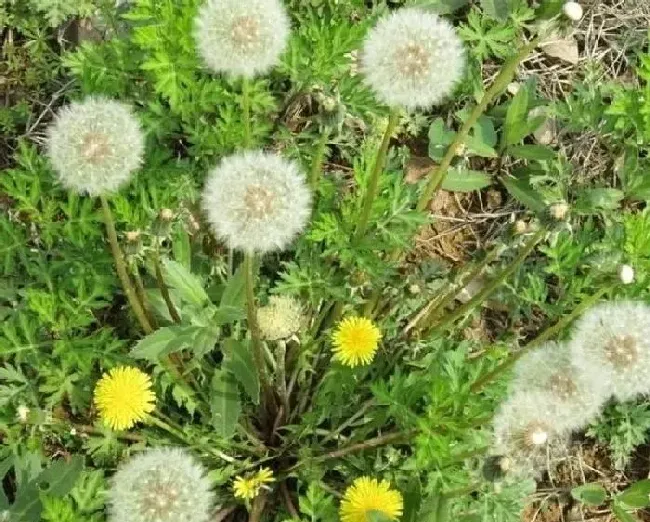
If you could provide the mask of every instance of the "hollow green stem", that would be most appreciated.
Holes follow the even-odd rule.
[[[250,91],[250,82],[248,78],[244,77],[242,80],[242,91],[241,95],[242,97],[241,102],[242,116],[244,127],[244,140],[243,144],[244,148],[250,148],[252,143],[251,122]]]
[[[446,316],[437,324],[431,329],[425,332],[428,336],[442,331],[451,325],[457,320],[465,315],[482,302],[500,286],[509,276],[513,274],[516,270],[534,249],[546,234],[546,230],[542,228],[534,234],[522,248],[520,252],[511,263],[484,286],[475,296]]]
[[[251,336],[251,340],[253,355],[262,386],[265,392],[268,384],[264,349],[261,337],[257,316],[257,310],[255,294],[255,282],[256,278],[255,269],[255,261],[254,254],[246,253],[244,257],[245,283],[247,312],[248,328]]]
[[[473,383],[470,389],[472,393],[478,392],[486,385],[513,366],[520,358],[532,348],[554,337],[573,321],[576,318],[593,305],[611,289],[611,286],[606,286],[590,296],[581,303],[569,314],[561,318],[558,322],[542,331],[538,336],[517,352],[511,355],[502,363],[493,370],[482,377]]]
[[[174,304],[170,294],[169,289],[164,280],[159,251],[156,249],[153,260],[156,281],[164,301],[168,309],[170,316],[174,322],[178,324],[181,323],[181,318]]]
[[[378,190],[380,176],[384,169],[388,149],[392,135],[398,123],[399,115],[398,111],[392,110],[389,116],[389,120],[374,162],[373,168],[368,179],[362,205],[361,212],[355,233],[354,240],[358,242],[366,232],[372,209]]]
[[[146,334],[152,333],[153,329],[137,296],[128,273],[123,253],[119,245],[113,217],[108,201],[104,195],[100,195],[99,197],[103,211],[104,219],[109,242],[117,273],[128,301],[139,323]]]
[[[329,133],[329,128],[325,127],[321,132],[312,161],[309,180],[310,186],[313,192],[317,191],[322,171],[322,166],[325,153],[326,147],[330,132]]]
[[[416,209],[421,211],[425,209],[443,183],[449,169],[454,158],[465,142],[471,130],[490,104],[507,86],[512,80],[520,63],[529,56],[539,43],[539,36],[522,47],[516,55],[506,62],[492,84],[485,93],[479,103],[474,108],[448,148],[440,164],[432,170],[430,177],[418,201]]]

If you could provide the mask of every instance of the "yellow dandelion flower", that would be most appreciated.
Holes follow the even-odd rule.
[[[124,366],[111,369],[108,373],[105,373],[96,386],[94,393],[94,401],[99,411],[100,417],[105,424],[116,430],[124,430],[133,427],[136,423],[145,419],[148,413],[154,410],[155,395],[151,390],[152,383],[149,376],[137,368]]]
[[[350,317],[341,321],[334,332],[332,339],[334,347],[334,359],[349,367],[354,367],[358,365],[368,365],[372,360],[377,350],[379,342],[381,338],[381,333],[377,327],[368,319],[361,317]]]
[[[385,481],[379,482],[368,477],[362,477],[355,480],[352,485],[346,491],[340,507],[341,522],[367,522],[369,513],[374,512],[379,512],[390,520],[397,521],[403,512],[403,497],[397,490],[391,490],[389,482]]]
[[[273,473],[271,469],[265,467],[260,469],[257,473],[250,477],[245,477],[239,476],[234,479],[233,486],[234,496],[237,498],[252,500],[258,495],[260,490],[265,484],[274,482]]]
[[[239,476],[234,479],[233,486],[234,497],[247,500],[251,500],[255,498],[259,492],[260,486],[254,478],[247,478]]]

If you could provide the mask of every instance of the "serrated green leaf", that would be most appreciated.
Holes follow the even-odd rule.
[[[643,508],[650,505],[650,479],[644,479],[632,484],[616,497],[618,501],[632,508]]]
[[[244,319],[246,315],[244,309],[240,307],[226,306],[220,306],[216,311],[213,317],[213,321],[215,326],[219,326],[232,323],[238,320]]]
[[[529,103],[529,93],[525,86],[518,91],[509,104],[504,125],[503,146],[508,146],[518,144],[528,133],[528,125],[527,118]]]
[[[69,462],[62,459],[56,460],[36,478],[41,490],[46,494],[54,496],[64,496],[73,488],[83,469],[84,460],[82,456],[77,455],[71,458]]]
[[[162,357],[172,352],[169,346],[171,342],[187,335],[188,331],[188,327],[175,326],[170,326],[161,328],[141,339],[132,349],[130,353],[131,357],[138,359],[145,359],[155,363]],[[193,330],[197,327],[189,327]]]
[[[445,125],[442,118],[436,118],[429,127],[428,136],[429,141],[428,152],[429,157],[435,160],[440,160],[444,155],[448,146],[452,143],[455,137],[455,133],[446,129]]]
[[[510,13],[510,4],[509,0],[481,0],[481,7],[484,13],[490,17],[501,21],[506,20]]]
[[[620,189],[608,188],[600,188],[586,189],[580,192],[576,204],[576,208],[580,211],[587,212],[600,209],[611,210],[617,209],[624,198],[624,193]]]
[[[615,503],[612,506],[612,512],[616,518],[620,522],[639,522],[638,518],[628,512],[621,506]]]
[[[232,373],[235,378],[243,387],[247,394],[255,404],[259,404],[260,383],[257,369],[248,342],[230,339],[223,342],[222,349],[224,356],[224,361],[222,367],[226,370]]]
[[[571,490],[571,495],[577,500],[589,506],[598,506],[602,504],[607,497],[607,492],[601,484],[595,483],[589,483],[576,487]]]
[[[213,350],[218,338],[218,332],[217,328],[205,327],[199,330],[194,337],[191,347],[192,351],[196,357],[201,357]]]
[[[498,141],[498,137],[494,125],[492,118],[482,115],[477,121],[473,128],[473,135],[482,141],[486,145],[490,147],[495,147]]]
[[[512,145],[506,149],[506,153],[516,158],[541,161],[548,161],[552,160],[556,157],[556,153],[548,147],[540,145]]]
[[[543,212],[546,207],[542,198],[526,180],[519,179],[512,177],[502,177],[501,180],[506,189],[515,199],[534,212]]]
[[[165,283],[177,290],[181,298],[191,304],[198,306],[202,306],[209,303],[209,298],[203,287],[201,280],[186,269],[181,263],[168,259],[163,259],[163,270],[165,279]]]
[[[218,370],[213,377],[211,385],[211,400],[212,424],[218,435],[224,438],[229,438],[234,434],[241,411],[241,407],[237,385],[233,375],[224,370]]]
[[[42,508],[40,497],[40,491],[36,482],[29,482],[21,485],[16,493],[15,500],[9,511],[10,515],[9,520],[17,522],[39,522]]]
[[[243,308],[246,302],[245,287],[245,272],[243,262],[228,281],[225,287],[220,303],[220,307],[226,307]]]
[[[443,182],[442,187],[445,190],[456,192],[469,192],[482,189],[492,183],[491,177],[487,174],[480,171],[468,170],[461,168],[449,170]]]

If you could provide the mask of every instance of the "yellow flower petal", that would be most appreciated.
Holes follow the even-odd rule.
[[[105,424],[115,430],[124,430],[133,427],[136,423],[145,419],[148,413],[152,412],[155,407],[155,395],[151,390],[152,383],[148,375],[135,367],[117,367],[104,374],[96,386],[94,393],[94,400],[99,412],[100,417]]]
[[[347,366],[352,367],[370,364],[374,357],[381,337],[381,333],[377,327],[368,319],[360,317],[349,317],[340,322],[335,331],[332,337],[333,345],[334,359]]]
[[[346,491],[340,507],[341,522],[367,522],[369,513],[373,511],[380,512],[390,519],[396,521],[403,514],[403,500],[399,491],[391,490],[389,482],[385,481],[379,482],[368,477],[362,477],[355,480],[352,485]]]

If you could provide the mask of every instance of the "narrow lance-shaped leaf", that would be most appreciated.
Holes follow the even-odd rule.
[[[233,376],[229,372],[222,370],[218,370],[214,375],[212,380],[211,401],[212,424],[218,434],[224,438],[230,438],[234,433],[241,411],[241,406],[236,382]]]
[[[229,339],[223,342],[222,350],[225,358],[223,368],[231,373],[235,378],[243,387],[248,396],[252,399],[255,404],[259,404],[260,382],[258,373],[248,342]]]

